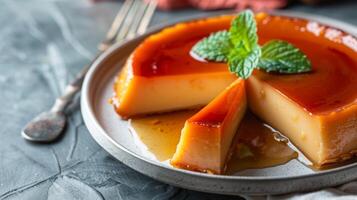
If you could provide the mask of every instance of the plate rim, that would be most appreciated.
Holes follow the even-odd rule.
[[[91,104],[90,96],[91,82],[97,70],[102,66],[101,64],[106,58],[115,53],[118,49],[123,48],[135,40],[138,40],[156,32],[166,27],[176,24],[176,23],[199,19],[216,16],[217,14],[201,14],[177,20],[173,22],[159,24],[152,27],[144,34],[127,41],[121,43],[117,43],[112,46],[95,59],[92,63],[83,83],[81,95],[81,104],[82,116],[87,127],[91,135],[100,146],[106,150],[110,154],[120,161],[123,161],[116,156],[109,147],[103,145],[103,139],[115,146],[117,148],[134,158],[158,168],[161,170],[168,170],[180,174],[188,175],[193,177],[197,176],[215,180],[219,179],[223,181],[279,181],[308,179],[332,175],[342,171],[347,171],[352,169],[357,170],[357,162],[349,164],[336,168],[311,174],[298,175],[292,176],[275,176],[271,177],[259,176],[241,176],[219,175],[214,175],[197,172],[171,167],[159,162],[146,158],[131,151],[125,147],[119,144],[107,134],[96,118],[94,110]],[[357,26],[332,18],[302,12],[290,11],[276,11],[268,13],[275,15],[281,15],[291,17],[296,17],[315,21],[319,23],[339,29],[354,36],[357,36]],[[174,185],[181,187],[183,186],[149,175],[152,178]],[[124,162],[127,166],[146,175],[148,175],[136,168],[136,167]],[[231,12],[222,13],[225,14],[235,14]],[[222,192],[225,194],[232,194],[228,192]],[[211,192],[205,190],[200,191]],[[217,15],[223,15],[221,13]],[[339,183],[333,184],[338,185]]]

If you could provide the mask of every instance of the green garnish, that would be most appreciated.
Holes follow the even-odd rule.
[[[307,58],[305,54],[303,54],[300,50],[289,43],[285,41],[277,40],[271,40],[262,46],[262,54],[258,66],[268,72],[272,71],[282,73],[296,73],[307,72],[311,70],[311,63]]]
[[[279,40],[273,40],[268,42],[261,47],[258,45],[257,27],[254,15],[250,9],[242,12],[233,20],[229,31],[222,31],[216,32],[198,42],[192,49],[193,52],[202,58],[210,61],[223,62],[228,62],[229,70],[244,79],[248,78],[252,73],[255,68],[263,69],[268,72],[290,73],[299,73],[311,71],[311,64],[305,54],[288,42]]]
[[[220,31],[212,34],[208,37],[203,39],[199,42],[193,47],[193,51],[199,55],[201,57],[207,60],[209,60],[219,62],[227,62],[227,56],[233,47],[233,45],[230,40],[230,33],[227,31]]]

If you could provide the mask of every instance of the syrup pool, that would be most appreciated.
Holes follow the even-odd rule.
[[[231,158],[227,165],[227,169],[226,174],[232,174],[247,169],[252,169],[270,167],[280,165],[298,157],[298,153],[291,149],[288,145],[286,140],[277,137],[277,132],[266,125],[250,113],[247,113],[244,118],[237,132],[232,148],[232,153]],[[137,139],[138,141],[138,145],[157,159],[158,161],[165,162],[169,161],[175,152],[181,133],[181,129],[183,128],[185,121],[198,111],[182,111],[171,113],[147,116],[142,118],[131,119],[130,124],[130,129]]]

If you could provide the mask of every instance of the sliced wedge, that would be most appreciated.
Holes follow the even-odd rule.
[[[197,171],[219,174],[224,173],[229,153],[229,150],[233,139],[240,122],[243,117],[246,110],[246,101],[244,81],[245,80],[239,79],[234,82],[205,107],[192,117],[186,121],[185,125],[182,131],[181,137],[175,153],[171,161],[171,164],[177,167]]]

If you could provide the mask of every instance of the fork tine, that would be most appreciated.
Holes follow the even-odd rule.
[[[138,10],[140,5],[141,5],[141,0],[132,0],[134,1],[133,5],[129,11],[128,15],[126,17],[123,25],[119,31],[116,37],[116,41],[121,41],[125,39],[128,33],[128,32],[132,25],[134,20],[135,20],[136,14]]]
[[[130,39],[133,38],[136,34],[139,26],[144,17],[145,14],[148,6],[150,4],[142,3],[141,3],[140,7],[135,15],[135,17],[134,21],[131,26],[126,37],[126,39]]]
[[[151,0],[145,12],[141,22],[138,28],[137,33],[138,35],[145,33],[146,30],[151,20],[157,5],[157,4],[156,0]]]
[[[107,32],[105,40],[99,44],[98,49],[102,51],[115,42],[115,39],[119,30],[123,24],[124,21],[129,11],[132,6],[133,2],[132,0],[126,0],[121,7],[114,20],[108,32]]]
[[[138,2],[140,6],[139,7],[133,15],[129,24],[130,25],[126,27],[126,30],[124,30],[117,36],[116,41],[120,41],[125,39],[129,39],[133,37],[138,34],[141,34],[145,32],[151,20],[155,10],[156,6],[156,0],[152,0],[148,3],[145,3],[141,0],[133,0],[137,2]]]
[[[156,6],[156,0],[152,0],[148,3],[145,3],[141,0],[125,0],[125,1],[115,18],[106,36],[106,39],[99,45],[98,49],[103,51],[116,42],[131,38],[138,34],[143,34],[146,30],[150,22],[155,10]]]
[[[113,21],[112,25],[109,30],[107,34],[107,39],[114,39],[117,33],[125,18],[125,17],[130,9],[131,6],[133,2],[132,0],[126,0],[123,4],[121,8],[116,16],[114,21]]]

